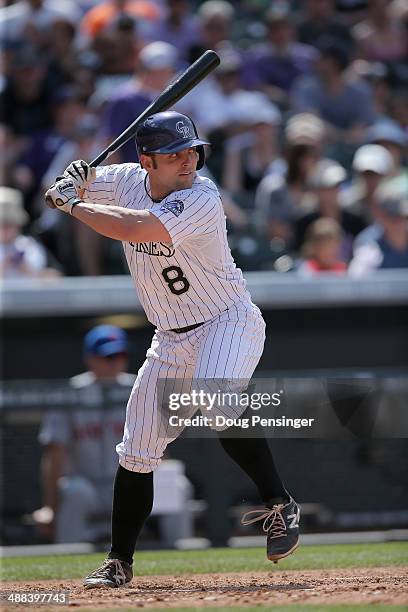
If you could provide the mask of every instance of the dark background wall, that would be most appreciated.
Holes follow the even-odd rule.
[[[301,376],[313,369],[341,368],[405,370],[408,366],[408,311],[405,307],[375,307],[354,308],[286,309],[263,310],[267,325],[267,341],[259,372],[289,371]],[[408,440],[281,440],[272,441],[278,464],[289,488],[300,501],[321,504],[333,512],[382,512],[408,509],[406,478],[408,463]],[[3,379],[8,380],[66,378],[82,371],[82,337],[87,330],[101,320],[89,317],[36,318],[8,319],[3,329]],[[223,452],[217,440],[194,440],[181,438],[170,447],[171,456],[185,461],[187,474],[194,484],[197,497],[209,501],[207,526],[214,542],[222,543],[227,535],[233,533],[237,526],[228,517],[228,508],[246,502],[258,502],[255,489],[251,483]],[[2,472],[3,516],[6,520],[17,520],[40,505],[39,469],[40,451],[36,439],[41,416],[38,412],[3,422]],[[154,329],[139,319],[139,326],[128,330],[131,341],[131,371],[137,371],[143,360]]]
[[[258,367],[258,371],[283,370],[297,371],[324,368],[376,368],[385,367],[394,368],[408,367],[408,310],[406,306],[282,309],[262,309],[267,325],[267,339],[263,356]],[[33,318],[7,319],[3,327],[3,379],[61,378],[73,375],[83,370],[81,347],[83,334],[99,321],[91,317],[51,317],[47,318]],[[143,361],[153,333],[153,326],[138,319],[139,327],[129,329],[131,344],[131,371],[137,371]]]

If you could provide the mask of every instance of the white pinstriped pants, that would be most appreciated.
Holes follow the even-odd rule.
[[[195,329],[181,334],[164,331],[156,331],[146,355],[146,360],[140,369],[129,399],[127,407],[123,441],[117,447],[119,462],[124,468],[131,471],[147,473],[153,471],[159,464],[166,447],[177,435],[164,436],[158,431],[157,404],[157,380],[168,379],[180,379],[182,386],[184,380],[191,386],[191,380],[226,379],[232,383],[234,379],[249,382],[262,354],[265,338],[265,323],[257,306],[249,302],[232,306],[210,321]],[[241,415],[235,411],[225,416],[234,418]]]

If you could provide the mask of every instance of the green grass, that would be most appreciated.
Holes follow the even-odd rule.
[[[237,549],[217,548],[197,551],[170,551],[138,552],[135,557],[134,569],[135,575],[171,575],[230,572],[259,571],[270,571],[276,569],[301,570],[312,569],[345,568],[408,565],[408,543],[399,542],[365,544],[305,546],[300,548],[295,554],[275,565],[266,560],[264,548]],[[1,562],[1,579],[16,581],[81,578],[99,565],[104,556],[100,554],[91,555],[74,555],[60,556],[3,558]]]

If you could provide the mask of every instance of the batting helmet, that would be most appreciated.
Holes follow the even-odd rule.
[[[205,160],[204,144],[211,144],[206,141],[199,138],[196,127],[191,119],[185,115],[174,111],[167,111],[165,112],[157,113],[150,116],[141,124],[136,133],[136,146],[139,154],[161,153],[165,154],[174,153],[190,147],[196,147],[199,157],[197,165],[197,171],[203,167]]]

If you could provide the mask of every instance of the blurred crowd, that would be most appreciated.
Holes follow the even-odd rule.
[[[212,143],[203,173],[215,179],[221,189],[233,255],[243,270],[273,270],[311,276],[323,272],[358,276],[380,268],[408,268],[408,2],[404,0],[274,0],[208,1],[164,0],[21,0],[6,2],[0,12],[2,44],[1,111],[0,265],[2,277],[120,274],[127,272],[120,244],[104,239],[70,217],[44,207],[43,193],[73,159],[91,160],[144,110],[166,85],[206,49],[216,49],[222,61],[218,68],[174,107],[192,117],[200,133]],[[109,159],[109,164],[138,161],[134,141],[130,141]]]

